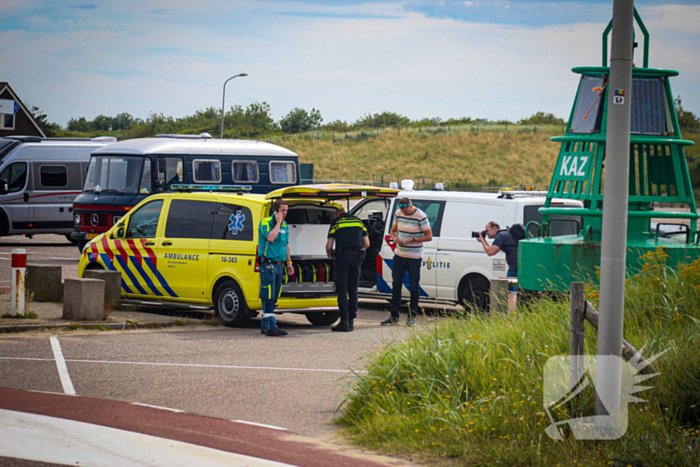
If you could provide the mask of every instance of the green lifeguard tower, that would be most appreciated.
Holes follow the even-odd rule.
[[[659,247],[668,255],[667,264],[689,263],[700,257],[699,235],[697,229],[698,215],[683,147],[694,144],[681,138],[669,78],[679,75],[676,70],[648,68],[649,35],[635,8],[634,18],[644,37],[643,67],[632,67],[632,93],[608,89],[607,39],[612,27],[611,20],[603,34],[603,67],[576,67],[572,71],[581,75],[577,93],[564,136],[551,139],[562,144],[542,213],[542,225],[530,222],[527,229],[529,238],[519,242],[518,285],[526,290],[567,292],[573,281],[596,280],[596,267],[600,265],[607,128],[608,104],[631,99],[629,187],[626,268],[633,273],[641,268],[640,256]],[[561,222],[576,223],[578,234],[551,237],[553,226]],[[664,238],[658,234],[663,223],[679,224],[684,234],[673,238]],[[654,210],[658,203],[671,203],[687,207],[689,211],[675,212]],[[571,209],[556,207],[556,199],[581,200],[583,208]],[[656,229],[651,227],[652,218],[657,220]]]

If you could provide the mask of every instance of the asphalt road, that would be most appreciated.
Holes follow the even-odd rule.
[[[427,328],[434,318],[419,317],[417,328],[379,326],[387,316],[388,303],[381,301],[361,301],[354,333],[332,333],[329,327],[314,327],[303,316],[287,314],[278,317],[279,326],[288,331],[288,336],[276,338],[261,335],[258,320],[254,320],[249,327],[233,329],[201,325],[150,331],[62,332],[56,337],[68,370],[62,383],[50,335],[41,332],[0,336],[0,385],[8,388],[63,393],[67,377],[78,395],[124,402],[154,405],[229,420],[239,420],[284,428],[305,435],[324,437],[338,428],[331,423],[354,377],[353,372],[363,371],[363,358],[391,342]],[[42,235],[30,240],[23,237],[7,237],[0,239],[0,282],[0,287],[9,285],[9,261],[12,248],[28,249],[28,263],[57,264],[63,266],[63,278],[77,277],[78,249],[60,236]]]

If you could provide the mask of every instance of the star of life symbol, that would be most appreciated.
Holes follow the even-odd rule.
[[[243,222],[245,219],[245,215],[241,213],[241,210],[237,210],[236,214],[232,214],[230,217],[230,222],[228,226],[228,230],[234,235],[236,235],[243,230],[244,226]]]
[[[598,356],[594,355],[576,356],[556,356],[549,359],[544,368],[543,406],[550,423],[544,431],[553,439],[562,440],[566,431],[570,431],[576,440],[609,440],[621,438],[626,432],[628,424],[628,403],[647,401],[632,395],[651,388],[650,386],[639,386],[638,384],[659,374],[639,374],[643,369],[666,351],[664,351],[646,361],[642,360],[639,352],[628,362],[617,356]],[[598,368],[604,375],[611,366],[619,366],[621,378],[619,401],[619,407],[602,400],[595,386]],[[595,403],[603,403],[606,413],[602,415],[595,415]],[[579,414],[578,418],[567,418],[572,414]]]

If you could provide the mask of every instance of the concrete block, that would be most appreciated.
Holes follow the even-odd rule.
[[[104,320],[104,281],[99,279],[66,279],[64,286],[63,319],[74,321],[85,320]]]
[[[103,280],[105,284],[104,295],[104,305],[106,310],[115,310],[119,308],[121,303],[121,271],[113,271],[92,269],[84,271],[83,278],[90,279],[98,279]]]
[[[62,272],[61,266],[28,264],[26,274],[26,286],[28,294],[33,294],[32,302],[61,302],[63,295]]]

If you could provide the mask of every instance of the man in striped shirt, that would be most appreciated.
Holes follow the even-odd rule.
[[[423,211],[412,205],[410,199],[404,197],[399,200],[398,209],[395,214],[390,234],[392,239],[396,245],[392,267],[392,304],[391,317],[380,324],[385,325],[395,325],[399,323],[399,316],[402,298],[402,289],[404,276],[408,271],[410,290],[410,301],[407,325],[411,326],[415,324],[415,315],[418,311],[420,272],[422,257],[423,242],[428,242],[432,240],[432,233],[427,215]]]

